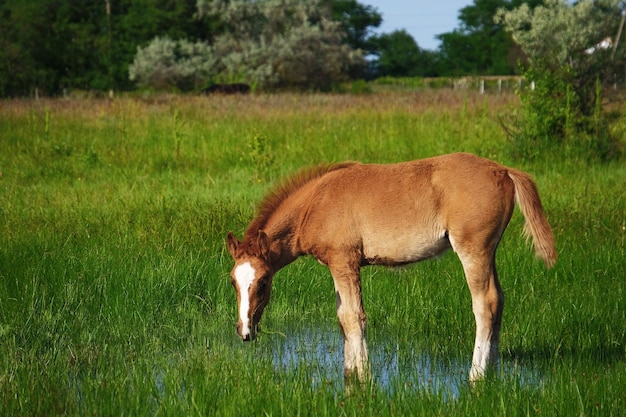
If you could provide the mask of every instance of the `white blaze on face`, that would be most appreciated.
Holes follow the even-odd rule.
[[[240,294],[239,317],[242,323],[241,336],[244,337],[250,334],[249,321],[249,317],[248,317],[250,305],[249,294],[249,290],[254,280],[256,271],[250,264],[249,262],[246,262],[236,267],[234,274]]]

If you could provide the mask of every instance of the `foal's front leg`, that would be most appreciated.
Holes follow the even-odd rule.
[[[368,354],[365,336],[366,318],[362,303],[359,268],[331,267],[336,292],[337,314],[344,338],[344,375],[347,380],[355,374],[361,382],[369,379],[370,375],[368,360]]]

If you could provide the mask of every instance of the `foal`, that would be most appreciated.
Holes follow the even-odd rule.
[[[344,338],[344,371],[346,378],[355,373],[361,380],[369,376],[368,356],[365,335],[366,318],[361,299],[360,267],[368,265],[398,266],[430,258],[452,247],[461,261],[471,294],[476,324],[476,337],[469,379],[475,382],[483,377],[488,366],[497,363],[499,337],[504,299],[495,266],[496,249],[517,202],[525,219],[525,234],[532,237],[536,253],[550,268],[557,258],[552,231],[545,217],[535,184],[528,174],[470,154],[458,153],[389,165],[342,163],[303,171],[285,182],[265,198],[241,242],[230,232],[226,239],[227,247],[235,262],[231,277],[237,296],[239,315],[236,331],[244,341],[253,340],[263,311],[269,300],[272,280],[276,272],[302,255],[311,255],[328,267],[332,275],[336,292],[337,313]]]

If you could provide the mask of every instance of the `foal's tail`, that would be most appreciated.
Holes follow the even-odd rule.
[[[535,183],[529,175],[521,171],[509,169],[508,174],[514,183],[516,200],[525,219],[524,234],[528,239],[531,235],[534,245],[536,254],[539,258],[543,259],[547,267],[552,267],[555,263],[557,259],[557,253],[555,247],[554,237],[550,226],[545,216],[537,189]]]

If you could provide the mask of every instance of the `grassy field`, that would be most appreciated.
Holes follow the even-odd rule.
[[[549,155],[532,162],[513,160],[497,116],[518,106],[515,96],[443,91],[365,95],[272,95],[225,97],[150,97],[145,99],[0,101],[0,415],[290,415],[464,415],[620,415],[624,411],[626,386],[626,167],[624,160],[601,164]],[[469,151],[533,173],[557,239],[560,258],[554,269],[546,270],[521,236],[522,218],[517,210],[498,252],[499,271],[506,298],[499,372],[472,390],[466,382],[475,331],[470,301],[459,261],[453,253],[404,269],[365,268],[362,275],[374,382],[361,390],[346,396],[341,375],[342,345],[336,320],[333,284],[327,269],[311,259],[301,259],[276,274],[272,299],[263,317],[263,333],[254,343],[242,344],[235,335],[236,301],[228,276],[232,264],[223,240],[230,229],[240,236],[254,212],[255,204],[275,181],[303,166],[345,159],[388,163],[455,151]]]

